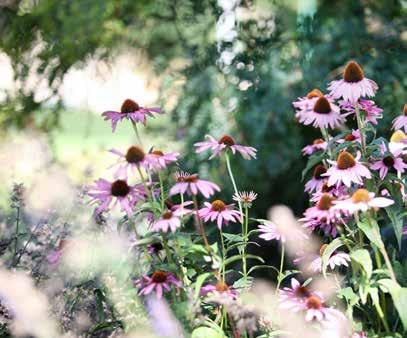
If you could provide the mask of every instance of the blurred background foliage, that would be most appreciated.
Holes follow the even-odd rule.
[[[245,161],[235,158],[233,165],[239,177],[239,188],[256,190],[261,197],[256,205],[258,215],[264,217],[268,207],[276,203],[286,203],[300,213],[304,203],[303,186],[300,177],[305,162],[301,155],[301,148],[318,136],[318,131],[298,125],[295,121],[291,101],[316,87],[325,89],[327,82],[340,76],[341,68],[349,59],[355,59],[364,66],[366,75],[375,80],[381,86],[376,102],[385,109],[381,129],[385,136],[389,135],[390,121],[400,112],[405,101],[406,78],[407,32],[406,22],[407,6],[403,0],[300,0],[296,1],[178,0],[79,0],[2,0],[0,10],[0,49],[10,57],[18,90],[6,95],[0,105],[0,122],[3,131],[34,127],[54,136],[60,125],[61,114],[67,111],[58,92],[64,77],[72,67],[81,67],[91,58],[111,61],[122,52],[140,51],[147,58],[160,82],[160,100],[171,119],[173,128],[161,123],[155,131],[158,135],[163,133],[185,143],[184,169],[205,171],[219,182],[226,174],[216,160],[204,163],[205,157],[188,156],[193,152],[192,144],[208,133],[216,137],[226,134],[232,134],[238,142],[259,148],[258,161]],[[35,72],[49,87],[49,96],[38,98],[35,94],[35,87],[27,83],[31,72]]]

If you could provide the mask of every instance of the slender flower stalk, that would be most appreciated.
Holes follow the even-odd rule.
[[[362,150],[362,154],[365,158],[366,154],[366,139],[364,129],[364,125],[361,115],[358,102],[355,105],[355,111],[358,127],[360,134]]]
[[[211,254],[211,249],[206,235],[202,220],[199,216],[199,211],[197,199],[196,195],[192,195],[194,206],[196,218],[196,220],[198,224],[199,230],[203,239],[205,246],[209,254],[210,252]]]
[[[280,265],[278,277],[277,282],[276,293],[279,290],[282,279],[282,275],[284,263],[285,250],[285,246],[284,241],[281,241],[281,252]]]
[[[143,144],[138,130],[137,124],[136,122],[132,120],[131,122],[137,139],[138,144],[143,148]]]
[[[228,153],[225,153],[225,156],[228,173],[232,183],[234,190],[235,194],[238,194],[238,190],[231,167],[230,160]],[[238,201],[239,211],[241,216],[240,217],[240,221],[243,225],[243,212],[242,205],[241,201]]]

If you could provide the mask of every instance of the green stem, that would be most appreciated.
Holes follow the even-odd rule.
[[[327,129],[323,127],[321,127],[321,133],[324,139],[327,144],[327,149],[328,155],[330,159],[333,159],[331,148],[329,144],[329,135]]]
[[[204,242],[206,248],[209,254],[210,252],[211,254],[211,249],[207,238],[203,224],[201,219],[198,214],[198,204],[197,200],[196,195],[191,195],[193,196],[193,200],[196,218],[197,222],[198,222],[199,230]]]
[[[220,230],[221,243],[222,255],[222,273],[221,271],[222,277],[222,282],[226,281],[225,280],[225,269],[226,251],[223,236],[223,232],[221,228]]]
[[[133,121],[132,120],[132,125],[136,135],[137,141],[142,148],[143,146],[140,135],[139,134],[138,128],[137,127],[137,123]]]
[[[238,195],[238,191],[237,187],[232,170],[231,168],[229,155],[226,151],[225,154],[225,156],[228,173],[230,177],[234,190],[235,194]],[[242,206],[240,201],[238,201],[239,208],[240,214],[241,215],[240,218],[241,223],[243,223],[243,211]]]
[[[281,252],[280,266],[279,271],[278,279],[277,283],[276,292],[278,292],[282,279],[282,272],[284,264],[285,248],[284,244],[285,243],[281,242],[282,247]]]
[[[16,223],[16,231],[15,235],[14,252],[14,257],[17,253],[18,244],[19,232],[20,214],[20,208],[19,204],[17,208]]]
[[[248,207],[245,207],[245,219],[243,233],[243,238],[244,242],[242,255],[243,273],[244,277],[247,278],[247,269],[246,250],[247,243],[248,237],[247,239],[248,227]]]
[[[143,175],[141,170],[139,166],[137,166],[137,169],[140,176],[140,178],[143,184],[147,194],[148,200],[151,202],[153,202],[152,195],[153,194],[150,190],[145,179],[144,175]],[[155,212],[154,213],[155,215]]]
[[[174,262],[172,258],[170,250],[168,246],[168,241],[165,235],[163,233],[162,236],[163,242],[164,250],[165,248],[167,258],[169,263],[171,264],[175,263]]]
[[[159,179],[160,188],[161,196],[161,210],[164,211],[164,207],[165,201],[163,182],[160,170],[158,173]]]
[[[360,131],[361,141],[362,149],[362,153],[365,158],[366,154],[366,141],[364,131],[364,125],[361,117],[358,103],[356,103],[355,110],[356,117],[359,131]]]

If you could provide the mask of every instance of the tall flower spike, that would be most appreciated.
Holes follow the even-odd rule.
[[[364,76],[364,71],[358,63],[354,61],[350,61],[345,67],[343,74],[343,79],[339,80],[333,81],[328,85],[328,90],[330,90],[330,94],[334,99],[338,99],[342,97],[345,101],[349,101],[353,103],[357,102],[361,98],[370,97],[374,97],[378,87],[374,81],[369,79]]]
[[[130,99],[127,99],[122,103],[120,111],[105,111],[102,115],[106,121],[110,120],[112,125],[112,131],[114,132],[116,128],[118,122],[124,119],[128,119],[134,123],[143,123],[145,126],[147,117],[154,117],[154,114],[161,114],[163,113],[161,109],[157,107],[153,107],[149,108],[145,107],[141,107],[138,103]]]

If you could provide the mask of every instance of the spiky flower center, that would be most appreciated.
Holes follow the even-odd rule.
[[[231,136],[227,135],[225,135],[221,137],[218,142],[219,144],[223,144],[230,147],[231,146],[235,145],[235,141],[234,140]]]
[[[325,142],[324,139],[318,138],[320,139],[316,139],[313,141],[313,145],[316,145],[321,144]]]
[[[316,113],[323,114],[329,114],[331,111],[331,106],[328,100],[323,96],[322,96],[315,102],[314,107],[314,109],[313,109]]]
[[[366,203],[370,201],[369,191],[365,189],[361,188],[362,189],[358,189],[352,196],[352,200],[354,203],[358,203],[362,202]]]
[[[390,168],[391,166],[392,168],[395,163],[395,161],[393,157],[391,156],[387,156],[383,158],[383,162],[386,166]]]
[[[182,177],[180,177],[176,180],[179,182],[194,183],[198,181],[199,177],[199,175],[197,174],[193,174],[191,175],[186,175]]]
[[[221,281],[217,283],[215,287],[216,289],[216,291],[221,292],[225,292],[229,290],[229,288],[227,284],[223,282],[222,283]]]
[[[131,113],[136,111],[139,110],[139,105],[134,101],[130,99],[126,99],[123,103],[121,107],[121,113],[125,114],[127,113]]]
[[[351,83],[355,83],[360,81],[364,79],[364,74],[363,70],[360,65],[356,62],[354,61],[350,61],[346,66],[344,72],[343,77],[345,81]]]
[[[351,142],[349,141],[353,141],[357,138],[351,133],[347,135],[346,135],[344,139],[345,139],[345,141]]]
[[[125,197],[130,192],[130,188],[125,180],[117,180],[113,182],[111,186],[111,194],[116,197]]]
[[[317,204],[317,208],[320,210],[328,210],[332,207],[333,203],[332,203],[335,199],[334,197],[327,193],[324,193],[320,198],[320,199]]]
[[[224,202],[220,200],[216,200],[212,202],[211,206],[212,210],[217,212],[221,212],[225,210],[226,210],[226,206]]]
[[[322,304],[322,302],[320,298],[314,295],[307,297],[306,304],[307,308],[312,309],[313,309],[317,310],[321,308]]]
[[[126,155],[125,156],[126,160],[128,163],[137,164],[143,160],[145,156],[145,154],[143,150],[140,147],[136,146],[131,146],[127,151]]]
[[[314,89],[307,94],[307,98],[310,99],[318,97],[322,97],[323,95],[323,93],[318,89]]]
[[[327,170],[326,169],[324,166],[319,164],[314,168],[313,177],[318,180],[322,179],[323,178],[322,175],[326,173]]]
[[[344,151],[342,152],[341,152],[337,158],[337,167],[342,170],[345,170],[353,167],[356,165],[356,161],[354,157],[348,152]]]
[[[304,298],[309,297],[310,293],[310,292],[307,287],[303,286],[300,286],[295,289],[295,295],[300,298]]]
[[[162,216],[162,218],[166,220],[171,219],[171,218],[173,214],[171,211],[166,211]]]
[[[332,186],[328,186],[327,182],[326,184],[325,182],[321,188],[321,192],[326,193],[331,191],[334,187]]]
[[[403,113],[406,117],[407,115],[407,104],[404,104],[403,111]]]
[[[150,153],[152,154],[160,157],[165,155],[164,154],[161,150],[154,150]]]
[[[166,282],[168,274],[167,272],[160,270],[158,270],[153,273],[151,278],[154,283],[162,283]]]
[[[325,251],[328,246],[328,244],[323,244],[320,248],[319,253],[321,257],[322,257]]]

